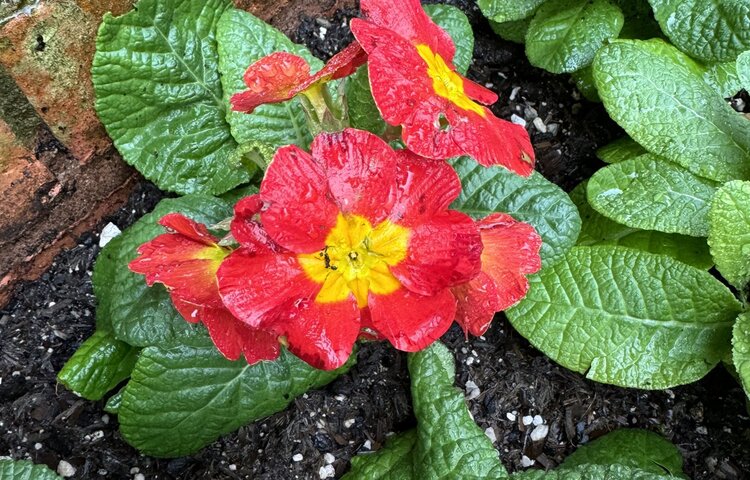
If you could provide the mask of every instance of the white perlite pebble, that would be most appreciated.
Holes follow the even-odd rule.
[[[106,245],[114,238],[121,234],[121,230],[114,224],[110,222],[104,227],[100,235],[99,244],[100,247],[104,247]]]
[[[532,422],[534,426],[538,426],[543,424],[544,422],[543,418],[539,415],[535,415],[533,418]]]
[[[532,424],[533,422],[533,417],[529,415],[527,415],[523,417],[522,420],[523,425],[528,426]]]
[[[34,448],[36,450],[40,450],[42,448],[42,444],[40,443],[35,443]]]
[[[531,459],[525,455],[523,455],[521,459],[521,463],[522,467],[527,468],[534,465],[536,461]]]
[[[335,476],[335,470],[333,466],[331,465],[326,465],[319,468],[319,478],[321,479],[332,478]]]
[[[547,133],[547,127],[544,123],[540,116],[533,119],[533,124],[536,128],[536,129],[542,133]]]
[[[516,415],[511,412],[507,412],[506,415],[506,417],[509,421],[514,422],[515,422],[517,418]]]
[[[363,445],[363,448],[369,450],[371,450],[372,445],[370,440],[366,440]]]
[[[324,460],[326,463],[327,464],[332,464],[335,460],[335,456],[330,453],[325,453],[324,456]]]
[[[497,439],[494,429],[492,427],[488,427],[485,431],[485,434],[490,440],[493,444],[496,443]]]
[[[346,420],[345,420],[343,424],[344,424],[345,428],[349,428],[353,426],[355,423],[355,419],[348,419]]]
[[[236,464],[232,464],[228,465],[229,470],[232,471],[236,471],[237,469],[237,468]]]
[[[303,455],[298,453],[294,455],[293,455],[292,459],[294,462],[298,462],[302,461],[304,457],[303,456]]]
[[[145,480],[145,475],[141,473],[137,473],[133,478],[133,480]]]
[[[57,473],[61,476],[65,478],[72,477],[76,472],[76,468],[74,467],[68,462],[64,460],[60,460],[57,467]]]
[[[538,425],[533,430],[530,435],[530,439],[534,442],[540,441],[545,439],[549,431],[549,427],[546,425]]]
[[[521,117],[515,114],[512,114],[510,119],[512,123],[519,125],[523,127],[526,127],[527,122]]]
[[[465,384],[466,400],[472,400],[478,397],[481,393],[479,388],[474,381],[469,380]]]
[[[517,86],[513,88],[509,97],[509,101],[514,101],[516,98],[521,88],[520,86]]]

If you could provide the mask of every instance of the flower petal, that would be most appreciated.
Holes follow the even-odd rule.
[[[451,289],[457,301],[456,320],[464,331],[476,336],[483,335],[489,327],[496,312],[502,310],[501,298],[494,280],[484,272],[480,272],[478,276],[467,283],[456,286]]]
[[[414,293],[402,288],[387,295],[377,295],[370,293],[368,302],[372,323],[377,332],[386,338],[399,350],[410,352],[418,351],[430,345],[447,331],[455,318],[456,306],[456,301],[453,295],[446,289],[433,296],[424,296]]]
[[[247,248],[241,247],[226,258],[219,269],[217,275],[220,295],[225,305],[234,316],[252,327],[261,327],[273,322],[278,312],[288,308],[292,304],[301,299],[312,298],[320,289],[320,285],[309,279],[300,266],[296,255],[287,253],[274,253],[258,254]]]
[[[231,223],[231,232],[234,239],[243,246],[259,253],[266,252],[278,252],[282,250],[270,237],[259,221],[259,214],[263,207],[263,202],[258,194],[242,198],[236,203],[234,209],[234,216]]]
[[[310,67],[306,60],[298,56],[285,52],[276,52],[272,54],[262,58],[249,66],[244,75],[244,80],[248,90],[233,95],[231,99],[232,110],[250,113],[257,107],[263,104],[283,102],[292,98],[308,86],[306,82],[310,80]]]
[[[409,241],[407,257],[391,269],[391,273],[410,291],[424,295],[433,295],[446,288],[466,282],[477,275],[480,270],[480,257],[482,250],[482,243],[476,225],[471,218],[460,212],[449,210],[434,216],[422,224],[412,227]]]
[[[320,71],[313,76],[313,82],[334,80],[346,77],[352,74],[362,65],[367,61],[367,54],[358,42],[354,41],[349,45],[331,58]]]
[[[289,350],[297,356],[315,368],[326,370],[332,370],[338,368],[346,362],[350,355],[360,330],[360,314],[355,301],[351,298],[344,301],[332,303],[321,303],[311,300],[301,302],[279,315],[276,326],[286,336]]]
[[[327,234],[337,221],[338,209],[331,199],[324,167],[309,154],[294,145],[279,148],[267,170],[260,188],[260,195],[267,208],[260,213],[263,226],[274,241],[285,248],[298,253],[311,253],[324,249]]]
[[[345,214],[355,214],[365,217],[373,224],[377,224],[388,216],[395,201],[396,193],[397,158],[394,151],[380,138],[369,132],[352,129],[347,129],[341,132],[320,134],[316,137],[311,147],[313,157],[325,163],[329,189],[341,212]]]
[[[230,360],[237,360],[243,353],[248,364],[253,364],[263,360],[275,360],[280,355],[280,347],[278,336],[266,331],[252,328],[239,321],[226,308],[205,308],[201,319],[206,326],[213,342],[221,353]]]
[[[494,92],[462,76],[464,91],[470,98],[485,105],[491,105],[498,101],[498,95]]]
[[[170,233],[178,233],[196,242],[202,243],[205,245],[213,245],[217,243],[218,239],[214,236],[210,234],[206,226],[195,221],[179,213],[171,213],[166,215],[159,220],[159,224],[167,228]]]

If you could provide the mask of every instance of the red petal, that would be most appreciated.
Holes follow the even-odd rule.
[[[489,327],[496,312],[502,310],[500,295],[495,283],[486,273],[480,272],[478,276],[469,282],[452,288],[451,290],[456,298],[457,302],[456,320],[464,331],[476,336],[483,335]]]
[[[428,45],[432,50],[437,52],[448,62],[452,62],[455,52],[455,47],[451,38],[448,34],[432,21],[422,7],[419,0],[361,0],[360,8],[367,20],[380,27],[391,30],[411,43]]]
[[[498,310],[505,310],[520,300],[528,290],[528,282],[525,275],[537,272],[541,267],[541,260],[539,254],[542,242],[541,238],[532,226],[522,222],[517,221],[507,214],[497,213],[489,216],[478,223],[484,247],[482,255],[482,269],[495,283],[500,297]]]
[[[498,99],[498,95],[494,92],[462,76],[463,84],[465,94],[472,99],[480,103],[487,105],[494,104]]]
[[[348,46],[332,57],[319,72],[313,76],[313,81],[325,81],[339,79],[351,75],[362,65],[367,61],[367,54],[358,42],[354,41]]]
[[[397,151],[398,157],[398,186],[399,196],[391,212],[390,219],[398,224],[409,227],[413,225],[422,223],[441,212],[447,210],[450,205],[458,196],[461,190],[460,180],[454,169],[444,161],[437,161],[426,159],[406,150]]]
[[[210,336],[219,351],[227,358],[231,360],[237,360],[243,353],[248,364],[253,364],[263,360],[273,360],[279,357],[280,347],[277,335],[262,330],[254,329],[244,324],[237,319],[225,308],[208,308],[204,310],[202,319],[208,330]]]
[[[208,245],[215,245],[218,240],[216,237],[210,234],[206,226],[195,221],[179,213],[171,213],[166,215],[159,220],[159,224],[163,226],[172,232],[180,234],[192,240]]]
[[[278,150],[267,170],[260,188],[260,195],[267,208],[260,214],[263,226],[275,242],[287,249],[299,253],[311,253],[324,249],[326,236],[335,224],[339,210],[329,198],[330,194],[324,167],[309,154],[295,146],[291,145]]]
[[[249,90],[233,95],[231,99],[232,110],[250,113],[257,107],[263,104],[283,102],[292,98],[307,87],[311,77],[309,64],[301,57],[284,52],[275,52],[250,65],[244,75],[244,80]]]
[[[316,137],[311,147],[313,157],[325,163],[330,191],[341,212],[348,214],[357,214],[363,216],[375,225],[387,217],[394,203],[396,195],[397,158],[393,150],[380,138],[368,132],[354,129],[347,129],[342,132],[321,134]]]
[[[426,222],[411,228],[407,257],[391,269],[391,273],[410,291],[424,295],[433,295],[445,288],[467,282],[480,272],[480,257],[482,250],[482,243],[476,225],[470,217],[457,211],[447,211],[434,216]]]
[[[256,194],[241,199],[234,207],[234,216],[231,223],[231,233],[235,240],[243,246],[260,253],[265,252],[278,252],[282,250],[270,237],[259,221],[259,215],[263,205],[260,195]]]
[[[297,356],[315,368],[326,370],[332,370],[338,368],[346,362],[350,355],[360,330],[359,310],[353,298],[342,302],[324,304],[313,301],[304,301],[295,306],[290,306],[289,310],[279,316],[277,326],[286,336],[289,350]]]
[[[186,321],[193,324],[201,321],[203,307],[194,303],[185,300],[179,297],[172,292],[171,291],[170,297],[175,308]],[[217,288],[216,295],[218,302],[210,302],[214,305],[221,305],[221,300],[218,294],[218,290]]]
[[[456,306],[456,300],[449,290],[444,290],[434,296],[422,296],[402,288],[388,295],[375,295],[370,293],[368,302],[373,324],[378,332],[390,341],[399,350],[411,352],[418,351],[430,345],[447,331],[455,318]]]
[[[247,248],[241,247],[226,258],[217,273],[220,294],[225,305],[237,318],[253,327],[258,327],[273,321],[277,313],[296,301],[312,297],[320,290],[320,286],[308,278],[299,264],[296,256],[292,254],[256,254]]]

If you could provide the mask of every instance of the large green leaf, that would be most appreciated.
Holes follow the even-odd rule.
[[[571,77],[577,88],[583,95],[586,99],[592,102],[601,102],[593,78],[593,70],[590,65],[579,70],[572,72]]]
[[[202,2],[183,0],[140,0],[134,10],[117,18],[106,14],[99,30],[92,71],[97,113],[124,159],[161,188],[181,193],[221,193],[248,180],[248,173],[229,159],[236,146],[224,117],[228,106],[222,98],[214,33],[216,24],[223,11],[232,4],[229,0],[209,0]]]
[[[504,22],[524,19],[532,15],[540,5],[542,5],[547,0],[478,0],[478,5],[484,15],[489,19],[495,22]]]
[[[526,36],[526,53],[531,64],[554,73],[573,72],[591,64],[597,51],[608,41],[617,37],[623,26],[624,17],[619,7],[607,0],[550,0],[540,7],[531,21]]]
[[[26,460],[22,460],[0,459],[0,479],[5,480],[62,480],[62,478],[56,474],[45,465],[38,465]]]
[[[520,303],[506,312],[513,326],[536,347],[561,365],[596,381],[634,388],[659,389],[692,382],[702,377],[727,354],[732,324],[741,307],[730,291],[709,273],[662,255],[658,255],[621,247],[602,246],[598,247],[574,247],[561,262],[546,268],[532,278],[530,291]]]
[[[712,65],[707,69],[703,76],[705,82],[715,90],[721,97],[725,98],[732,97],[742,89],[742,84],[738,75],[736,62],[725,62]]]
[[[683,166],[695,174],[718,181],[750,178],[750,122],[734,111],[715,90],[703,80],[704,69],[675,48],[660,40],[618,40],[600,50],[594,62],[594,77],[600,97],[612,118],[625,129],[632,138],[649,151]]]
[[[648,152],[645,149],[629,137],[625,136],[614,141],[600,148],[596,151],[596,155],[599,159],[608,164],[617,163],[635,158]]]
[[[736,68],[740,87],[746,90],[750,91],[750,49],[740,55],[737,59],[736,64]]]
[[[732,361],[747,396],[750,398],[750,312],[745,312],[739,316],[734,326],[732,341]]]
[[[716,191],[717,183],[697,176],[685,169],[650,154],[646,154],[637,158],[608,166],[595,173],[588,183],[588,200],[593,208],[610,219],[630,227],[700,237],[708,236],[708,212],[711,199]]]
[[[525,43],[525,39],[531,19],[526,19],[504,22],[499,23],[491,20],[489,22],[492,30],[503,39],[516,43],[523,44]]]
[[[742,181],[734,181],[726,184],[719,189],[711,203],[709,218],[710,227],[708,241],[718,269],[725,278],[740,289],[750,282],[750,182]]]
[[[415,415],[418,419],[417,440],[413,454],[415,478],[422,480],[477,479],[502,479],[508,476],[498,457],[498,453],[486,435],[476,424],[467,408],[463,393],[455,387],[455,364],[452,353],[439,341],[426,349],[410,355],[408,362],[412,385],[412,398]]]
[[[494,212],[504,212],[535,227],[543,240],[541,256],[545,265],[549,265],[560,259],[570,247],[574,245],[581,227],[581,221],[576,208],[565,192],[535,171],[528,179],[518,176],[501,167],[483,167],[465,156],[451,161],[462,182],[462,192],[451,207],[466,213],[475,218],[482,218]]]
[[[664,32],[677,47],[692,57],[708,62],[732,61],[742,52],[750,48],[750,4],[746,0],[649,0],[656,18]]]
[[[109,391],[130,376],[140,350],[116,339],[112,333],[104,330],[98,330],[86,340],[66,363],[58,375],[58,380],[68,388],[80,396],[93,401],[99,400]]]
[[[413,463],[413,450],[417,440],[417,433],[415,429],[393,437],[388,440],[385,446],[376,452],[372,453],[357,455],[351,459],[351,470],[341,480],[414,480]]]
[[[382,118],[372,96],[370,88],[367,65],[364,65],[353,75],[347,79],[346,88],[350,122],[352,127],[368,131],[382,136],[387,129],[387,125]],[[456,47],[456,53],[454,57],[454,63],[458,71],[465,75],[472,61],[474,45],[474,37],[472,28],[465,14],[454,6],[434,4],[424,6],[426,13],[431,16],[434,22],[447,32],[453,40]]]
[[[683,460],[680,452],[674,444],[657,434],[646,430],[632,429],[620,429],[607,434],[579,448],[564,460],[559,469],[568,469],[582,465],[609,465],[618,464],[661,475],[671,475],[682,478]]]
[[[273,27],[247,12],[235,9],[228,9],[220,18],[217,25],[217,36],[219,60],[218,67],[221,74],[221,81],[223,88],[223,101],[228,106],[231,95],[247,89],[242,77],[250,64],[276,51],[288,52],[302,57],[310,63],[312,70],[316,71],[322,67],[322,62],[312,56],[304,46],[295,44],[282,33]],[[307,127],[304,113],[298,98],[282,103],[259,106],[251,115],[227,109],[226,118],[231,128],[232,137],[241,144],[248,142],[261,141],[275,148],[290,144],[295,144],[306,149],[312,139]]]
[[[283,410],[297,396],[312,388],[317,388],[330,382],[349,368],[354,361],[354,354],[348,364],[336,371],[315,370],[285,350],[277,361],[260,363],[250,366],[243,360],[232,362],[222,356],[207,337],[193,337],[171,347],[150,347],[143,350],[131,378],[123,393],[118,415],[123,437],[132,445],[146,454],[159,457],[174,457],[191,454],[222,435],[250,422]]]
[[[577,244],[586,246],[601,245],[617,245],[654,253],[667,255],[677,260],[702,269],[709,269],[714,264],[705,239],[676,234],[671,234],[650,230],[643,230],[626,226],[615,222],[600,214],[590,206],[586,198],[586,188],[588,181],[580,183],[569,195],[577,206],[582,220],[582,227]]]
[[[106,246],[99,255],[95,266],[93,280],[98,302],[97,313],[98,323],[111,325],[116,338],[134,346],[156,345],[194,334],[204,335],[204,331],[186,322],[173,307],[166,289],[160,283],[148,288],[143,276],[132,272],[128,268],[128,263],[136,257],[136,251],[139,246],[166,231],[156,222],[167,213],[178,212],[210,226],[233,215],[230,205],[216,198],[202,195],[190,195],[184,197],[162,200],[152,212],[146,215]],[[109,288],[106,282],[111,282]]]
[[[565,469],[561,468],[547,472],[540,470],[529,470],[516,473],[510,477],[514,480],[674,480],[673,476],[665,474],[657,474],[639,469],[617,464],[613,465],[595,465],[587,464]]]

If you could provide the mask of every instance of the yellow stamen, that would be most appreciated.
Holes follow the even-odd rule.
[[[443,58],[424,43],[416,46],[419,56],[424,60],[428,67],[427,71],[428,75],[433,81],[433,87],[437,95],[447,99],[455,105],[464,110],[471,111],[476,113],[483,117],[485,116],[485,112],[484,108],[472,100],[465,94],[463,80],[460,76],[448,66]]]

